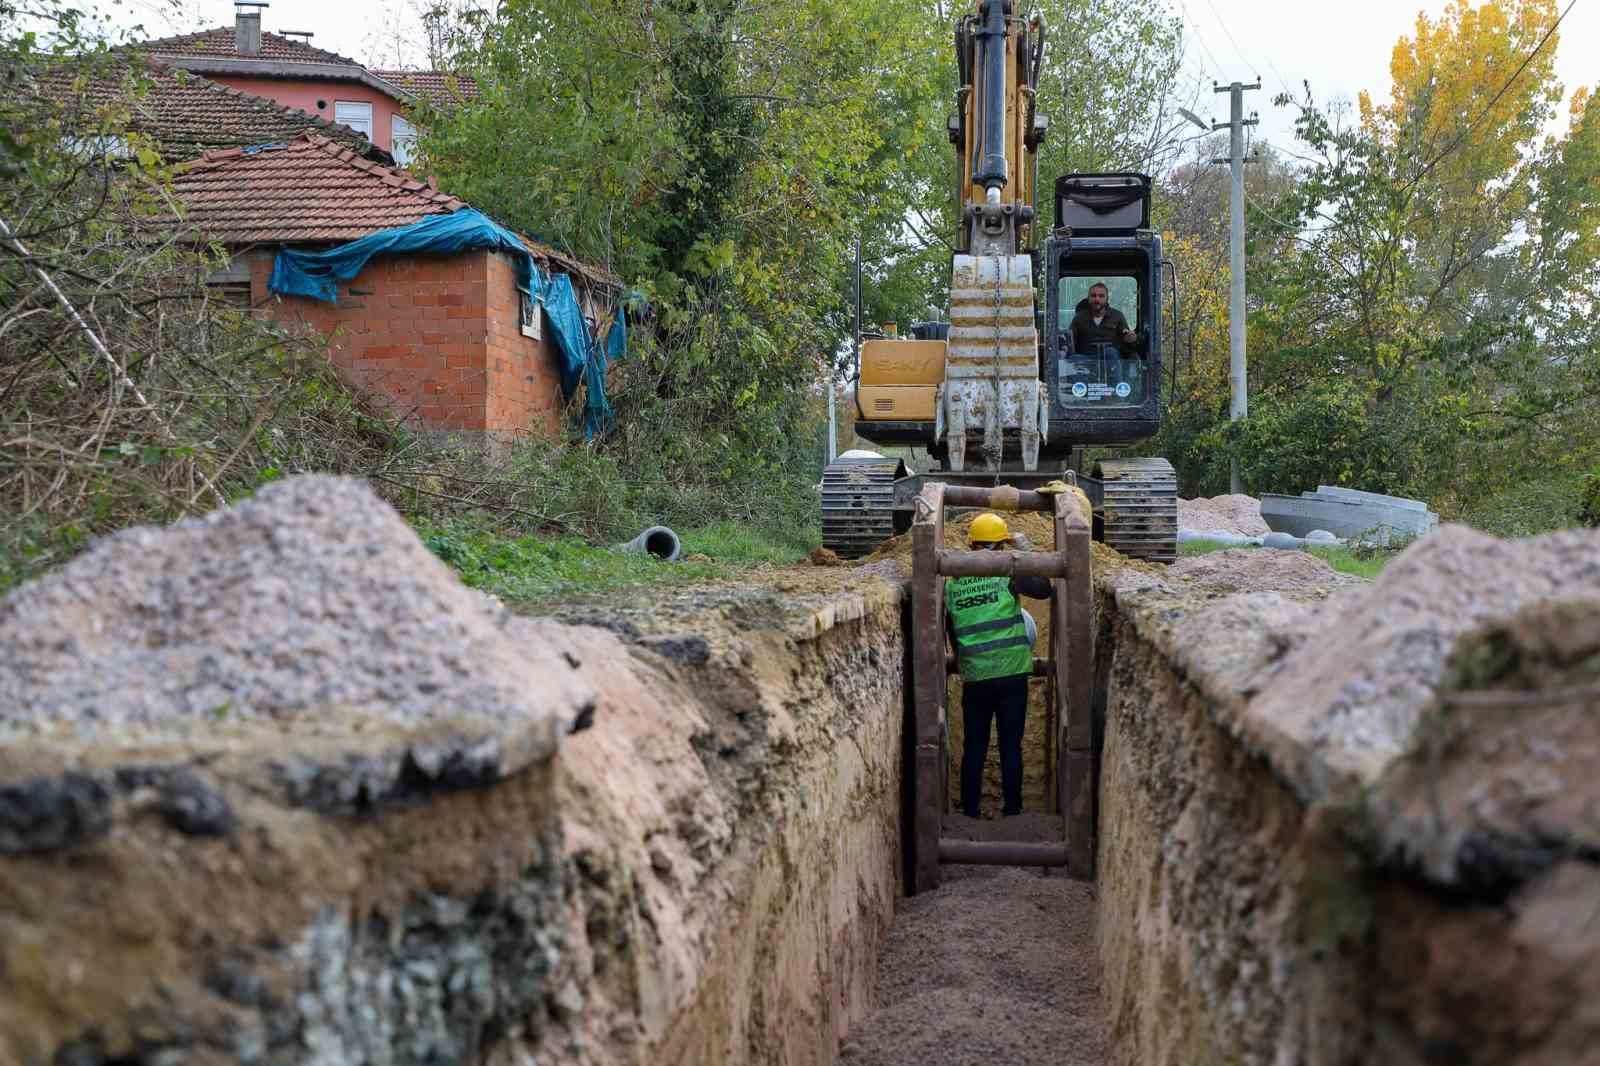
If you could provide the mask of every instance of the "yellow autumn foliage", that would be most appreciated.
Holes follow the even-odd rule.
[[[1563,93],[1553,74],[1558,35],[1550,33],[1559,16],[1556,0],[1487,0],[1479,5],[1453,0],[1436,19],[1419,12],[1412,36],[1399,39],[1391,56],[1391,103],[1379,107],[1364,93],[1360,101],[1362,119],[1370,130],[1424,166],[1445,154],[1438,176],[1463,194],[1477,194],[1514,169]]]

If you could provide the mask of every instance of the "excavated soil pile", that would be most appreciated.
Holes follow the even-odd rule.
[[[985,867],[946,867],[940,889],[903,901],[886,943],[877,983],[879,1010],[844,1042],[839,1062],[845,1066],[929,1066],[933,1064],[1035,1064],[1055,1066],[1098,1066],[1105,1061],[1107,1047],[1094,938],[1093,889],[1050,870]],[[969,839],[1054,840],[1062,836],[1060,818],[1032,814],[1010,819],[975,822],[957,815],[947,819],[947,835]]]
[[[1243,494],[1223,494],[1213,498],[1178,499],[1178,521],[1181,528],[1203,531],[1219,530],[1247,536],[1261,536],[1271,531],[1261,516],[1259,499]]]
[[[107,539],[67,566],[0,599],[0,889],[0,1061],[9,1063],[202,1061],[449,1062],[476,1052],[483,1030],[545,1021],[567,877],[556,859],[552,761],[562,735],[590,717],[597,697],[573,661],[512,634],[513,618],[458,582],[390,509],[358,482],[310,476],[272,484],[241,506],[163,530],[133,529]]]
[[[1335,572],[1325,560],[1303,551],[1266,548],[1226,550],[1181,558],[1167,570],[1167,576],[1182,578],[1186,589],[1212,597],[1251,592],[1273,592],[1320,599],[1341,589],[1366,587],[1366,580]]]

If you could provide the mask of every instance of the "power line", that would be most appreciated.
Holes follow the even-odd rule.
[[[1187,8],[1183,0],[1179,0],[1180,14],[1184,22],[1193,33],[1205,54],[1211,59],[1216,76],[1215,81],[1222,81],[1223,66],[1209,48],[1199,30],[1197,25],[1187,12]]]
[[[1303,227],[1288,222],[1275,215],[1257,200],[1253,195],[1246,191],[1245,196],[1246,201],[1261,215],[1284,229],[1286,235],[1303,243],[1309,243],[1299,236],[1299,232]]]
[[[1561,23],[1576,4],[1577,0],[1569,0],[1568,4],[1535,47],[1524,59],[1508,80],[1504,83],[1485,107],[1460,135],[1421,169],[1411,183],[1419,182],[1440,162],[1454,152],[1486,117],[1542,50],[1553,36]]]
[[[1287,80],[1276,66],[1269,53],[1267,58],[1269,67],[1273,72],[1287,96],[1294,99],[1294,90],[1288,85]]]
[[[1243,54],[1216,5],[1212,0],[1205,0],[1217,19],[1218,24],[1229,41],[1235,53],[1247,69],[1251,69],[1252,73],[1256,73],[1256,65],[1251,63]],[[1259,73],[1256,77],[1259,81]]]

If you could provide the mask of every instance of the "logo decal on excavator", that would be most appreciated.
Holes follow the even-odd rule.
[[[914,359],[880,359],[876,360],[878,367],[884,371],[892,373],[920,373],[929,369],[934,365],[934,361],[928,358]]]

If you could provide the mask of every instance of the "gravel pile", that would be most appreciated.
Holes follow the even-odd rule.
[[[1181,528],[1203,531],[1219,530],[1245,536],[1261,536],[1271,531],[1261,516],[1259,499],[1243,494],[1225,494],[1210,498],[1178,499],[1178,521]]]
[[[204,728],[213,722],[270,722],[285,725],[310,715],[309,726],[351,717],[413,727],[472,716],[504,723],[535,748],[553,748],[558,731],[587,703],[567,665],[542,648],[521,646],[509,635],[510,616],[461,583],[417,538],[395,512],[360,481],[307,475],[268,485],[246,503],[164,529],[134,528],[111,536],[58,572],[21,587],[0,602],[0,725],[22,732],[68,726],[76,730]]]

